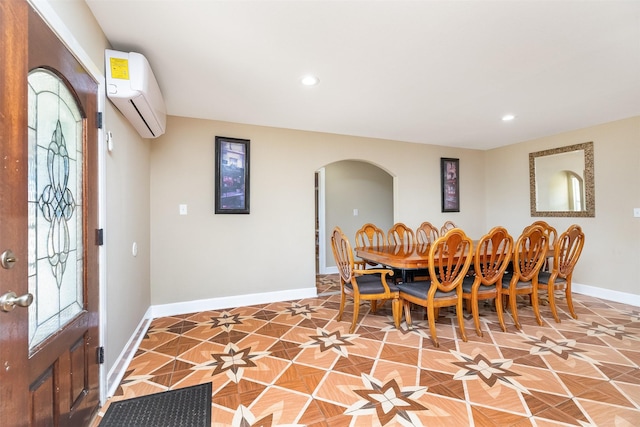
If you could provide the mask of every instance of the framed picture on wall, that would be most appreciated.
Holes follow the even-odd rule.
[[[250,189],[249,170],[250,140],[215,136],[215,214],[249,214]]]
[[[441,194],[442,212],[460,212],[459,178],[459,159],[449,158],[441,158]]]

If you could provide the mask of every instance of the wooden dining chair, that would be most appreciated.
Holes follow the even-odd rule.
[[[538,289],[543,289],[547,291],[549,304],[553,316],[556,322],[560,323],[555,302],[554,290],[564,290],[567,303],[571,315],[574,319],[578,319],[573,306],[571,291],[571,285],[574,268],[581,254],[584,244],[585,237],[584,233],[579,225],[574,224],[559,236],[554,247],[554,253],[551,273],[542,271],[538,274]]]
[[[426,249],[427,245],[434,243],[439,237],[439,232],[437,228],[429,222],[424,222],[415,230],[416,243]],[[429,274],[428,269],[420,269],[413,272],[413,280],[429,280]]]
[[[392,300],[392,315],[396,328],[399,328],[402,313],[399,297],[399,289],[393,284],[387,282],[387,277],[394,274],[392,270],[386,269],[355,269],[352,249],[348,239],[339,227],[336,227],[332,234],[331,240],[334,257],[340,275],[341,291],[341,298],[338,321],[342,319],[347,295],[352,296],[354,304],[353,319],[348,333],[353,333],[356,328],[361,300],[369,300],[371,304],[371,309],[375,312],[377,302],[383,300]]]
[[[440,236],[443,236],[448,231],[454,228],[457,228],[456,224],[452,221],[448,220],[443,225],[440,230]]]
[[[430,244],[436,241],[439,236],[439,232],[437,228],[429,222],[423,222],[416,230],[415,234],[416,236],[416,240],[418,244]]]
[[[407,226],[403,223],[395,223],[387,233],[388,245],[402,247],[402,249],[407,250],[415,243],[415,235],[412,229]],[[406,281],[407,279],[412,277],[412,272],[404,269],[394,269],[396,276],[396,282]]]
[[[503,276],[511,260],[514,244],[513,238],[504,227],[494,227],[479,240],[475,250],[473,263],[474,267],[474,275],[465,277],[462,286],[462,297],[467,306],[467,310],[472,312],[477,335],[483,337],[480,327],[478,304],[480,300],[494,299],[497,316],[502,330],[506,331],[503,314],[501,292]]]
[[[463,341],[467,341],[464,325],[462,299],[462,283],[472,261],[472,240],[460,229],[456,228],[448,232],[443,236],[439,238],[431,245],[428,257],[430,280],[403,283],[398,285],[400,292],[400,298],[404,307],[405,317],[408,327],[412,326],[410,309],[412,304],[417,304],[426,308],[431,336],[434,346],[439,347],[435,324],[440,307],[455,306],[459,328]]]
[[[555,228],[545,221],[539,220],[532,223],[531,226],[539,225],[544,228],[548,235],[548,240],[549,248],[554,249],[558,234],[556,228]],[[549,272],[551,271],[553,259],[551,257],[547,257],[540,271],[545,271]]]
[[[386,244],[384,232],[382,229],[371,223],[367,223],[357,230],[355,235],[356,243],[356,248],[369,248],[373,246],[382,246]],[[378,264],[365,261],[357,258],[354,262],[356,267],[363,269],[368,265],[371,266],[378,266]]]
[[[405,246],[407,247],[413,245],[415,242],[415,235],[412,229],[407,226],[403,223],[395,223],[390,229],[387,234],[387,237],[389,245],[400,246]]]
[[[546,257],[548,252],[548,235],[541,225],[533,225],[525,228],[517,240],[515,245],[513,257],[513,272],[505,276],[505,280],[502,281],[502,287],[501,294],[509,300],[509,305],[516,328],[520,330],[522,329],[518,319],[517,308],[517,296],[522,295],[529,295],[534,313],[538,324],[542,326],[542,322],[539,312],[538,296],[537,292],[538,288],[538,275]]]

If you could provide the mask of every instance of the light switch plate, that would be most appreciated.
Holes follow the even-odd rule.
[[[179,207],[179,214],[182,215],[187,215],[187,205],[185,204],[180,204]]]
[[[633,213],[634,213],[634,217],[640,217],[640,208],[634,208]]]

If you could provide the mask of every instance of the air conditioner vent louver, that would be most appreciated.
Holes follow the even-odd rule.
[[[140,111],[133,100],[130,100],[130,102],[135,110],[138,114],[140,118],[141,119],[148,130],[153,136],[151,137],[156,137],[156,135],[154,132],[154,131],[149,125],[144,117],[140,112]]]

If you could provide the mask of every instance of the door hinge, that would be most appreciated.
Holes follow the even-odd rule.
[[[97,356],[98,364],[103,364],[104,362],[104,348],[105,347],[101,346],[97,348]]]
[[[103,113],[101,112],[97,112],[97,118],[96,116],[97,123],[97,127],[98,129],[102,129],[103,127]]]
[[[102,229],[96,229],[96,245],[98,246],[102,246],[104,243],[104,230]]]

